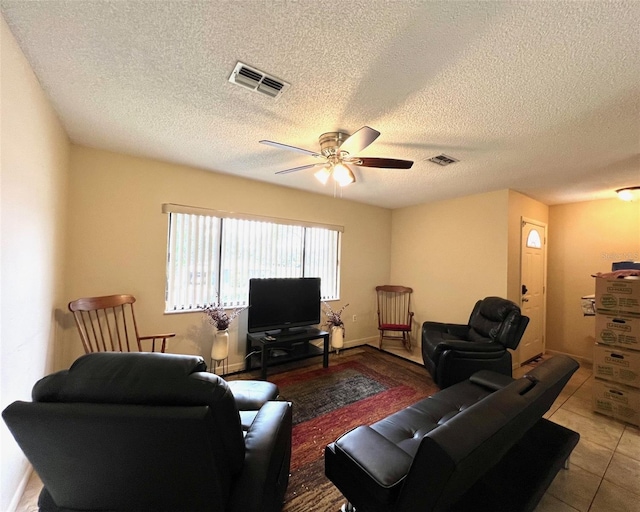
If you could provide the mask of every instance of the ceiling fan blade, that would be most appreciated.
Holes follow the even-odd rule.
[[[267,140],[260,140],[259,143],[271,146],[276,148],[288,150],[297,152],[309,155],[316,157],[323,156],[316,152],[284,144]]]
[[[382,168],[409,169],[413,166],[413,161],[404,160],[387,158],[365,157],[358,157],[351,162],[353,165],[369,167]]]
[[[377,139],[380,134],[378,131],[367,126],[363,126],[347,138],[340,147],[341,150],[352,154],[356,154],[364,149]]]
[[[295,172],[315,167],[319,166],[323,166],[327,164],[325,163],[315,163],[288,169],[276,172],[275,174],[286,174]]]

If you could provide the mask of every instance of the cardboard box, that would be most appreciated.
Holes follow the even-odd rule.
[[[596,342],[604,344],[636,350],[640,350],[640,317],[635,317],[619,315],[609,315],[598,313],[595,320],[595,334]]]
[[[596,311],[606,314],[621,314],[635,316],[640,316],[640,279],[634,278],[612,279],[600,278],[596,278],[595,296],[596,306]]]
[[[615,347],[608,346],[600,344],[595,344],[594,349],[593,372],[595,377],[631,386],[636,388],[640,388],[640,351],[636,351]]]
[[[639,426],[640,426],[640,390],[613,383],[595,379],[593,390],[593,411]]]

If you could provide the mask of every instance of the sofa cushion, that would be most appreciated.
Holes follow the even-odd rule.
[[[266,402],[276,400],[279,395],[279,390],[276,384],[265,381],[238,380],[226,381],[235,399],[237,407],[241,411],[258,411]]]
[[[354,464],[361,468],[366,468],[366,477],[358,479],[358,483],[375,501],[386,504],[391,504],[397,497],[404,479],[413,461],[413,457],[409,455],[395,444],[368,426],[360,426],[343,436],[333,444],[331,448],[339,462],[344,459],[347,464]]]
[[[197,372],[206,372],[206,365],[202,357],[182,355],[157,353],[133,353],[105,352],[86,354],[77,359],[68,370],[60,371],[45,377],[36,383],[32,391],[33,400],[43,402],[75,402],[144,404],[149,405],[154,403],[168,405],[173,401],[184,405],[181,388],[187,377]]]
[[[415,456],[423,436],[474,404],[491,393],[492,389],[481,385],[477,385],[470,381],[464,381],[453,387],[447,388],[383,419],[371,425],[372,429],[376,431],[410,455]]]
[[[498,297],[488,297],[481,301],[479,307],[475,309],[469,321],[470,331],[470,338],[473,341],[478,341],[489,338],[493,340],[498,338],[502,324],[510,315],[519,314],[520,310],[518,306],[514,303]]]
[[[484,341],[488,339],[495,341],[508,348],[515,349],[517,346],[527,323],[522,324],[523,320],[519,306],[513,302],[497,297],[488,297],[477,303],[469,320],[469,340],[474,341]]]

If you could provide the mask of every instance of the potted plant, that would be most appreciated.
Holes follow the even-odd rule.
[[[345,329],[344,322],[341,317],[342,312],[347,308],[349,304],[342,306],[338,311],[334,311],[329,304],[323,301],[323,307],[326,318],[325,324],[331,334],[331,343],[338,353],[344,344],[344,339]]]
[[[235,318],[246,308],[244,307],[235,309],[230,313],[218,303],[205,306],[203,310],[209,321],[216,329],[211,351],[211,363],[217,365],[228,358],[229,348],[229,338],[228,329]]]

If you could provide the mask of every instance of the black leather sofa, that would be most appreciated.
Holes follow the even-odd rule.
[[[354,505],[357,512],[471,511],[510,512],[532,511],[557,473],[567,460],[580,437],[577,433],[542,418],[578,367],[574,360],[565,356],[556,356],[539,365],[522,378],[516,380],[494,372],[482,371],[370,426],[359,426],[325,448],[325,473],[348,500],[347,511]]]
[[[277,387],[272,383],[240,381],[228,384],[221,378],[208,372],[201,357],[153,353],[93,353],[81,357],[67,370],[55,373],[38,381],[32,391],[33,402],[16,401],[3,411],[3,417],[14,437],[44,483],[39,500],[40,511],[234,511],[273,512],[281,510],[289,476],[292,420],[290,403],[271,400],[277,396]]]
[[[468,378],[477,371],[488,370],[512,376],[512,357],[507,349],[516,350],[529,322],[529,317],[521,315],[520,307],[512,301],[498,297],[487,297],[476,302],[467,324],[455,324],[427,321],[422,324],[422,355],[425,366],[439,387],[444,388]]]

